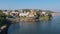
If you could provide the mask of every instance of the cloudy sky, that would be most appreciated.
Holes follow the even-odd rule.
[[[6,9],[8,10],[13,9],[38,9],[47,10],[45,9],[50,10],[57,12],[60,12],[60,0],[0,0],[0,10],[3,9],[1,10]]]

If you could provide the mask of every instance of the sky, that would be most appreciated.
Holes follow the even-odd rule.
[[[60,0],[0,0],[0,10],[5,10],[5,9],[9,10],[22,9],[38,9],[47,10],[45,9],[50,10],[57,12],[60,12]]]

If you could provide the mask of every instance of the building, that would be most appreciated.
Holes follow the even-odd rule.
[[[22,15],[23,17],[26,16],[26,18],[29,14],[29,12],[23,11],[22,10],[19,14],[20,18]]]
[[[5,13],[7,16],[9,14],[9,10],[2,10],[4,14]]]
[[[46,14],[46,12],[42,12],[42,14]]]
[[[12,10],[11,12],[10,10],[10,15],[13,16],[18,16],[19,12],[16,10]]]
[[[28,17],[34,17],[35,14],[36,16],[36,11],[32,10],[30,10],[31,12],[30,11]]]

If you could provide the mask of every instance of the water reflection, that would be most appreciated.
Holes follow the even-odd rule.
[[[51,20],[47,21],[34,22],[24,22],[16,23],[11,25],[8,30],[8,34],[58,34],[60,31],[60,22],[59,24],[60,21],[58,19],[60,18],[58,17],[59,18],[55,17]],[[56,20],[56,18],[57,18],[57,19]]]

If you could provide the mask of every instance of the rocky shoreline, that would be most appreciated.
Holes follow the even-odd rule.
[[[0,34],[7,34],[7,31],[9,27],[11,24],[9,20],[6,20],[6,24],[0,27]]]

